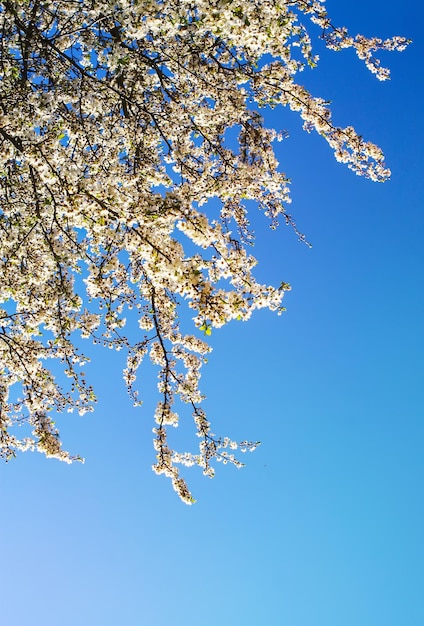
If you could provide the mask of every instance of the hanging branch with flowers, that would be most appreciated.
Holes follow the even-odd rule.
[[[0,307],[0,455],[8,460],[19,450],[34,449],[67,462],[78,460],[63,449],[53,417],[59,411],[91,411],[96,395],[79,367],[88,359],[77,348],[76,336],[127,352],[124,378],[131,398],[138,405],[137,372],[146,355],[159,369],[159,399],[154,418],[155,472],[169,476],[177,493],[187,504],[193,501],[179,466],[199,465],[207,476],[213,476],[215,460],[241,465],[236,450],[254,449],[255,442],[238,442],[214,435],[201,405],[200,369],[209,350],[208,334],[234,319],[247,320],[260,307],[280,312],[287,282],[275,287],[256,282],[246,202],[253,200],[275,228],[280,220],[296,227],[287,209],[290,199],[287,179],[276,159],[272,143],[282,136],[265,126],[259,110],[265,106],[287,106],[302,117],[306,131],[316,131],[327,141],[337,158],[356,173],[381,182],[389,176],[381,150],[358,135],[352,127],[338,128],[325,101],[311,94],[297,79],[302,69],[318,65],[311,37],[321,38],[330,50],[353,49],[380,81],[389,77],[375,55],[381,50],[403,50],[408,42],[400,36],[385,40],[352,35],[332,23],[321,0],[0,0]],[[168,443],[167,429],[179,423],[175,400],[185,402],[200,443],[196,453],[174,451]],[[194,328],[191,334],[181,332],[179,310],[186,305],[192,310]],[[136,342],[125,333],[128,315],[137,316],[140,332]],[[18,438],[17,425],[30,424],[30,436]],[[62,370],[70,380],[67,388],[56,380]],[[238,135],[232,143],[225,136],[230,128]]]

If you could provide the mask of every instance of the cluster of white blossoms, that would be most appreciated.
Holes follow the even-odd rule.
[[[193,500],[178,467],[196,464],[212,477],[214,460],[241,465],[234,452],[254,449],[256,444],[215,437],[201,407],[200,370],[210,347],[204,341],[213,329],[234,319],[247,320],[255,309],[263,307],[279,311],[287,282],[277,288],[258,283],[253,274],[256,261],[247,251],[252,242],[245,202],[254,200],[276,226],[279,218],[295,226],[286,208],[290,200],[287,176],[280,170],[272,145],[281,136],[265,127],[259,107],[285,105],[301,115],[306,130],[319,132],[335,151],[335,156],[359,174],[381,181],[389,176],[380,150],[360,137],[353,128],[335,127],[327,104],[296,81],[300,71],[319,62],[312,48],[313,37],[321,37],[329,49],[353,48],[380,80],[388,76],[373,54],[379,50],[402,50],[408,41],[398,37],[385,41],[350,35],[346,29],[333,26],[322,0],[0,0],[0,265],[0,455],[8,460],[18,450],[33,449],[69,462],[76,459],[62,449],[53,417],[57,411],[91,411],[95,395],[79,367],[88,359],[75,348],[75,338],[82,337],[128,353],[124,378],[133,403],[140,404],[136,387],[138,368],[147,354],[159,370],[159,401],[154,418],[155,471],[170,477],[176,491],[186,503]],[[188,406],[200,441],[197,452],[175,452],[168,443],[167,428],[178,424],[177,398]],[[178,310],[185,304],[192,310],[197,334],[183,334]],[[125,331],[126,317],[137,316],[140,335],[134,342]],[[30,424],[29,436],[18,439],[16,425]],[[61,385],[60,367],[69,380],[69,388]],[[50,358],[57,362],[52,369],[46,367]],[[228,141],[228,129],[236,139]]]

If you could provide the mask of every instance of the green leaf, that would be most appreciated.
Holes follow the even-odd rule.
[[[199,327],[199,330],[203,331],[205,335],[209,336],[212,334],[212,330],[211,326],[206,323],[203,323],[202,326]]]

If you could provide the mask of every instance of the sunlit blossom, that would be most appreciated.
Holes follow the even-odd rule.
[[[166,475],[183,502],[194,502],[178,467],[198,465],[206,476],[213,477],[215,460],[242,466],[235,452],[254,450],[258,443],[215,436],[201,406],[200,372],[209,351],[208,335],[232,320],[246,321],[260,307],[281,313],[284,293],[291,287],[284,280],[278,288],[257,282],[246,203],[253,199],[275,228],[279,221],[290,224],[302,239],[289,212],[289,180],[276,159],[272,142],[286,138],[283,130],[266,129],[260,107],[286,106],[300,115],[306,131],[320,133],[339,160],[358,174],[380,182],[390,176],[380,149],[360,136],[351,126],[337,127],[327,103],[296,81],[300,72],[320,62],[312,47],[317,29],[329,50],[353,49],[380,81],[389,77],[375,55],[382,50],[402,50],[408,43],[402,36],[385,40],[350,35],[347,29],[334,26],[321,0],[295,0],[288,2],[241,0],[157,0],[1,1],[0,150],[1,244],[0,321],[0,455],[9,460],[19,450],[33,449],[67,462],[81,459],[63,450],[54,420],[55,412],[76,411],[81,415],[92,409],[95,396],[80,366],[89,359],[76,349],[76,336],[127,353],[124,381],[135,406],[141,405],[136,386],[139,368],[147,354],[158,369],[158,402],[154,417],[155,473]],[[174,408],[178,398],[188,409],[188,418],[197,433],[195,453],[171,450],[166,430],[188,420]],[[189,334],[180,330],[180,307],[190,310],[195,328]],[[33,436],[17,438],[17,424],[29,423]],[[127,327],[135,316],[139,335],[134,339]],[[60,367],[47,368],[48,359],[54,359]],[[62,386],[63,372],[70,385]]]

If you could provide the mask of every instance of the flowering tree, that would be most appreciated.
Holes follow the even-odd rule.
[[[389,77],[373,54],[380,50],[402,50],[408,42],[399,36],[388,40],[351,36],[345,28],[334,27],[321,0],[4,0],[0,2],[1,41],[0,56],[0,230],[1,234],[0,335],[0,455],[8,460],[19,450],[34,449],[68,462],[78,459],[62,449],[51,411],[90,411],[95,397],[79,367],[87,360],[74,344],[79,336],[128,352],[124,378],[133,401],[137,405],[136,372],[147,353],[159,369],[159,401],[154,418],[155,472],[169,476],[178,495],[188,503],[193,499],[177,467],[198,464],[206,475],[213,476],[213,459],[240,464],[233,450],[254,448],[255,442],[238,443],[214,435],[200,405],[199,371],[209,349],[204,336],[233,319],[247,320],[255,309],[265,307],[280,312],[286,282],[277,287],[257,283],[252,272],[256,262],[247,249],[251,239],[245,201],[254,199],[275,227],[280,219],[295,226],[288,212],[288,180],[278,167],[272,144],[280,135],[264,126],[258,107],[284,105],[299,113],[307,131],[317,130],[331,146],[337,159],[359,174],[381,182],[389,176],[380,149],[362,139],[352,127],[335,127],[328,106],[295,81],[302,68],[317,65],[309,34],[320,37],[332,51],[351,47],[380,81]],[[174,401],[177,397],[189,406],[201,445],[197,454],[174,452],[167,443],[167,427],[179,423]],[[179,309],[183,300],[193,310],[195,334],[183,334],[179,324]],[[141,329],[135,342],[125,332],[125,317],[131,309]],[[69,378],[69,388],[60,385],[47,364],[53,358]],[[16,425],[30,424],[29,437],[16,437]],[[229,141],[227,129],[235,129],[238,140]]]

